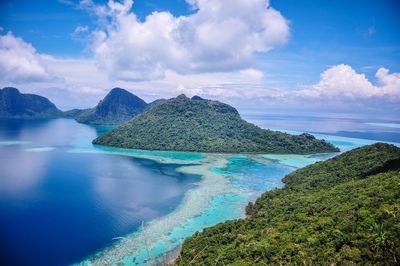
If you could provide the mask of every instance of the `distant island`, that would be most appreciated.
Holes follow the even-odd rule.
[[[236,109],[229,105],[217,101],[207,100],[197,96],[190,99],[184,95],[179,96],[159,103],[126,123],[107,133],[95,139],[93,143],[99,145],[133,149],[177,151],[236,153],[242,152],[257,153],[304,154],[332,152],[336,152],[340,150],[323,140],[319,140],[309,134],[304,134],[297,136],[275,131],[262,129],[257,126],[247,122],[242,119]]]
[[[59,109],[49,100],[45,97],[34,94],[23,94],[17,88],[7,87],[0,90],[0,118],[21,119],[31,119],[58,118],[62,117],[67,118],[73,118],[80,123],[100,125],[105,124],[118,125],[128,121],[137,115],[157,105],[165,102],[165,99],[158,99],[148,104],[142,99],[126,90],[119,88],[112,89],[98,105],[92,108],[84,109],[74,109],[63,112]]]
[[[398,265],[400,256],[400,148],[391,145],[379,143],[350,151],[331,159],[295,171],[284,178],[285,187],[265,193],[254,204],[250,203],[246,208],[247,218],[239,220],[222,223],[195,234],[184,242],[180,257],[174,265],[347,265]]]
[[[77,110],[77,109],[69,111],[69,114],[76,119],[79,123],[94,124],[120,124],[125,122],[144,111],[149,107],[147,103],[143,100],[135,95],[131,93],[126,90],[119,88],[114,88],[106,95],[104,99],[100,101],[96,107],[84,110]]]
[[[22,94],[18,89],[11,87],[6,87],[0,90],[0,118],[15,118],[26,119],[49,118],[53,118],[63,116],[63,112],[56,107],[53,103],[46,98],[38,95],[32,94]]]

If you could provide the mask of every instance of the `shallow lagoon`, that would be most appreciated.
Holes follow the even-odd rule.
[[[298,168],[334,156],[334,154],[300,155],[228,155],[170,152],[135,151],[92,146],[91,140],[96,136],[110,129],[109,127],[91,127],[66,119],[44,121],[0,121],[0,216],[1,245],[5,248],[1,254],[1,261],[23,264],[62,265],[73,263],[88,265],[101,265],[121,262],[125,265],[145,265],[149,258],[154,259],[178,247],[185,238],[202,229],[226,220],[242,217],[245,205],[265,191],[283,186],[280,178]],[[375,141],[327,135],[319,135],[346,151]]]

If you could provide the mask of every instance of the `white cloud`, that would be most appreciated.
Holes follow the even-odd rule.
[[[49,80],[54,80],[55,76],[51,73],[43,62],[47,58],[51,57],[50,56],[37,53],[34,47],[20,38],[16,37],[9,31],[6,35],[0,35],[0,80],[12,82],[33,82]]]
[[[88,26],[84,26],[80,25],[76,27],[74,31],[75,35],[76,34],[84,33],[89,31],[89,27]]]
[[[390,74],[388,69],[384,68],[379,68],[375,75],[379,81],[380,85],[379,88],[379,92],[380,94],[396,96],[400,98],[400,73],[392,73]]]
[[[370,81],[364,74],[358,73],[351,67],[345,64],[330,67],[322,73],[319,81],[313,85],[288,89],[271,85],[269,75],[265,76],[263,72],[254,68],[245,68],[224,72],[211,72],[203,73],[197,72],[181,73],[167,68],[163,70],[163,78],[148,80],[108,79],[108,68],[98,69],[99,61],[92,58],[60,58],[38,53],[31,45],[9,33],[0,37],[0,86],[16,86],[24,92],[38,93],[48,97],[62,108],[87,107],[94,106],[112,87],[120,87],[128,89],[148,101],[160,98],[171,98],[183,92],[189,96],[197,95],[230,103],[237,107],[263,109],[269,106],[279,106],[283,108],[290,108],[294,106],[305,108],[333,106],[344,110],[347,103],[352,109],[356,105],[360,108],[395,110],[393,106],[400,101],[400,73],[391,73],[387,68],[379,68],[376,73],[376,82]],[[63,77],[57,79],[53,77]]]
[[[71,0],[58,0],[58,2],[69,6],[75,6],[75,3]]]
[[[78,41],[87,42],[89,39],[88,35],[89,31],[89,27],[85,25],[79,25],[75,28],[74,32],[70,33],[71,38],[76,41]]]
[[[390,96],[391,97],[400,98],[400,73],[394,73],[390,74],[388,69],[383,68],[379,68],[375,75],[379,84],[375,85],[370,82],[364,74],[358,74],[351,66],[344,64],[331,67],[321,74],[320,81],[316,84],[307,88],[300,90],[296,95],[315,98],[331,98],[354,99]]]
[[[99,29],[91,33],[93,37],[92,50],[99,66],[107,71],[114,79],[135,80],[155,79],[164,77],[166,70],[172,70],[180,74],[229,71],[247,68],[252,65],[253,54],[266,52],[287,41],[289,34],[288,22],[279,12],[269,6],[269,2],[265,0],[214,0],[210,1],[200,0],[188,1],[196,9],[192,15],[176,17],[168,12],[153,12],[142,22],[130,11],[133,4],[133,0],[126,0],[122,3],[111,1],[106,5],[95,5],[91,0],[85,0],[80,3],[81,8],[88,9],[99,17]]]
[[[255,82],[261,82],[261,79],[262,81],[264,75],[263,72],[257,69],[249,68],[251,69],[244,69],[240,71],[240,75],[244,78],[251,80]]]

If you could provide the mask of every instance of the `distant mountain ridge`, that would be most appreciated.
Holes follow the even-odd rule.
[[[97,106],[93,108],[84,110],[79,110],[71,111],[71,115],[75,117],[77,121],[81,123],[94,124],[120,124],[127,121],[136,115],[141,113],[148,108],[148,104],[143,100],[135,95],[131,93],[126,90],[119,88],[114,88],[109,92],[103,100],[101,100]]]
[[[330,152],[338,152],[337,148],[322,140],[318,140],[308,134],[296,136],[280,132],[262,129],[243,120],[236,109],[229,105],[216,101],[202,99],[201,97],[195,96],[191,99],[183,95],[165,101],[153,107],[124,124],[94,140],[94,144],[124,148],[152,150],[235,153],[240,152],[273,153],[296,153],[300,154]]]
[[[11,87],[6,87],[0,90],[0,118],[21,118],[25,119],[46,118],[53,118],[63,116],[63,112],[56,107],[51,101],[44,97],[38,95],[32,94],[22,94],[18,89]]]

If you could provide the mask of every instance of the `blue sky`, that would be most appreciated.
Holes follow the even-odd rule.
[[[400,1],[394,1],[354,0],[314,1],[274,0],[271,4],[291,21],[292,37],[288,43],[280,49],[275,50],[266,55],[266,60],[287,58],[294,63],[293,71],[313,81],[317,80],[319,75],[327,66],[345,63],[350,65],[355,69],[367,74],[369,78],[373,79],[377,67],[384,66],[397,72],[400,70],[400,20],[399,16],[400,8]],[[295,59],[301,56],[299,60]]]
[[[108,1],[49,1],[2,0],[0,4],[0,34],[7,37],[13,48],[3,46],[4,60],[12,57],[12,62],[20,62],[26,54],[21,47],[28,43],[34,50],[29,52],[29,61],[37,68],[35,72],[25,76],[8,72],[12,68],[0,64],[1,86],[15,86],[24,91],[42,93],[50,98],[63,108],[82,107],[96,103],[113,86],[123,86],[147,100],[152,100],[159,97],[171,97],[181,92],[188,94],[197,94],[226,101],[242,109],[277,110],[298,110],[307,102],[310,109],[319,109],[329,97],[329,110],[348,109],[349,104],[357,107],[357,112],[372,112],[374,106],[388,105],[385,112],[395,114],[400,95],[400,17],[400,2],[395,0],[365,1],[319,1],[271,0],[266,6],[263,0],[248,0],[255,5],[249,7],[244,0],[233,0],[228,7],[226,0],[211,0],[206,4],[201,0],[135,0],[132,6],[126,1],[123,9],[108,4]],[[176,36],[177,31],[180,39],[189,43],[178,47],[164,41]],[[212,25],[206,40],[192,41],[208,25]],[[172,35],[163,40],[155,38],[173,27],[177,27]],[[145,44],[137,39],[148,37],[147,30],[153,43]],[[232,25],[245,25],[240,36]],[[83,72],[95,79],[97,83],[82,77]],[[24,71],[26,66],[15,65],[19,73]],[[253,44],[248,40],[258,40],[260,44]],[[151,16],[152,12],[158,12],[161,16]],[[154,24],[146,23],[150,16]],[[220,27],[217,33],[213,32],[214,27]],[[181,49],[188,49],[182,54],[178,54]],[[215,13],[211,7],[220,8]],[[237,24],[229,24],[236,19]],[[77,70],[76,77],[71,73]],[[154,42],[161,42],[154,47]]]
[[[23,38],[34,45],[39,52],[48,53],[53,55],[68,56],[85,55],[84,49],[86,44],[75,40],[70,36],[78,25],[88,25],[93,28],[96,27],[96,19],[85,12],[74,7],[73,4],[78,4],[80,1],[71,1],[43,0],[39,1],[23,0],[4,0],[0,2],[0,24],[4,31],[13,31],[15,35]],[[183,0],[160,0],[156,1],[148,0],[141,0],[136,1],[132,9],[142,20],[149,14],[155,11],[169,11],[178,16],[188,14],[192,12],[190,6]],[[108,1],[96,1],[96,3],[102,4],[106,4]]]

